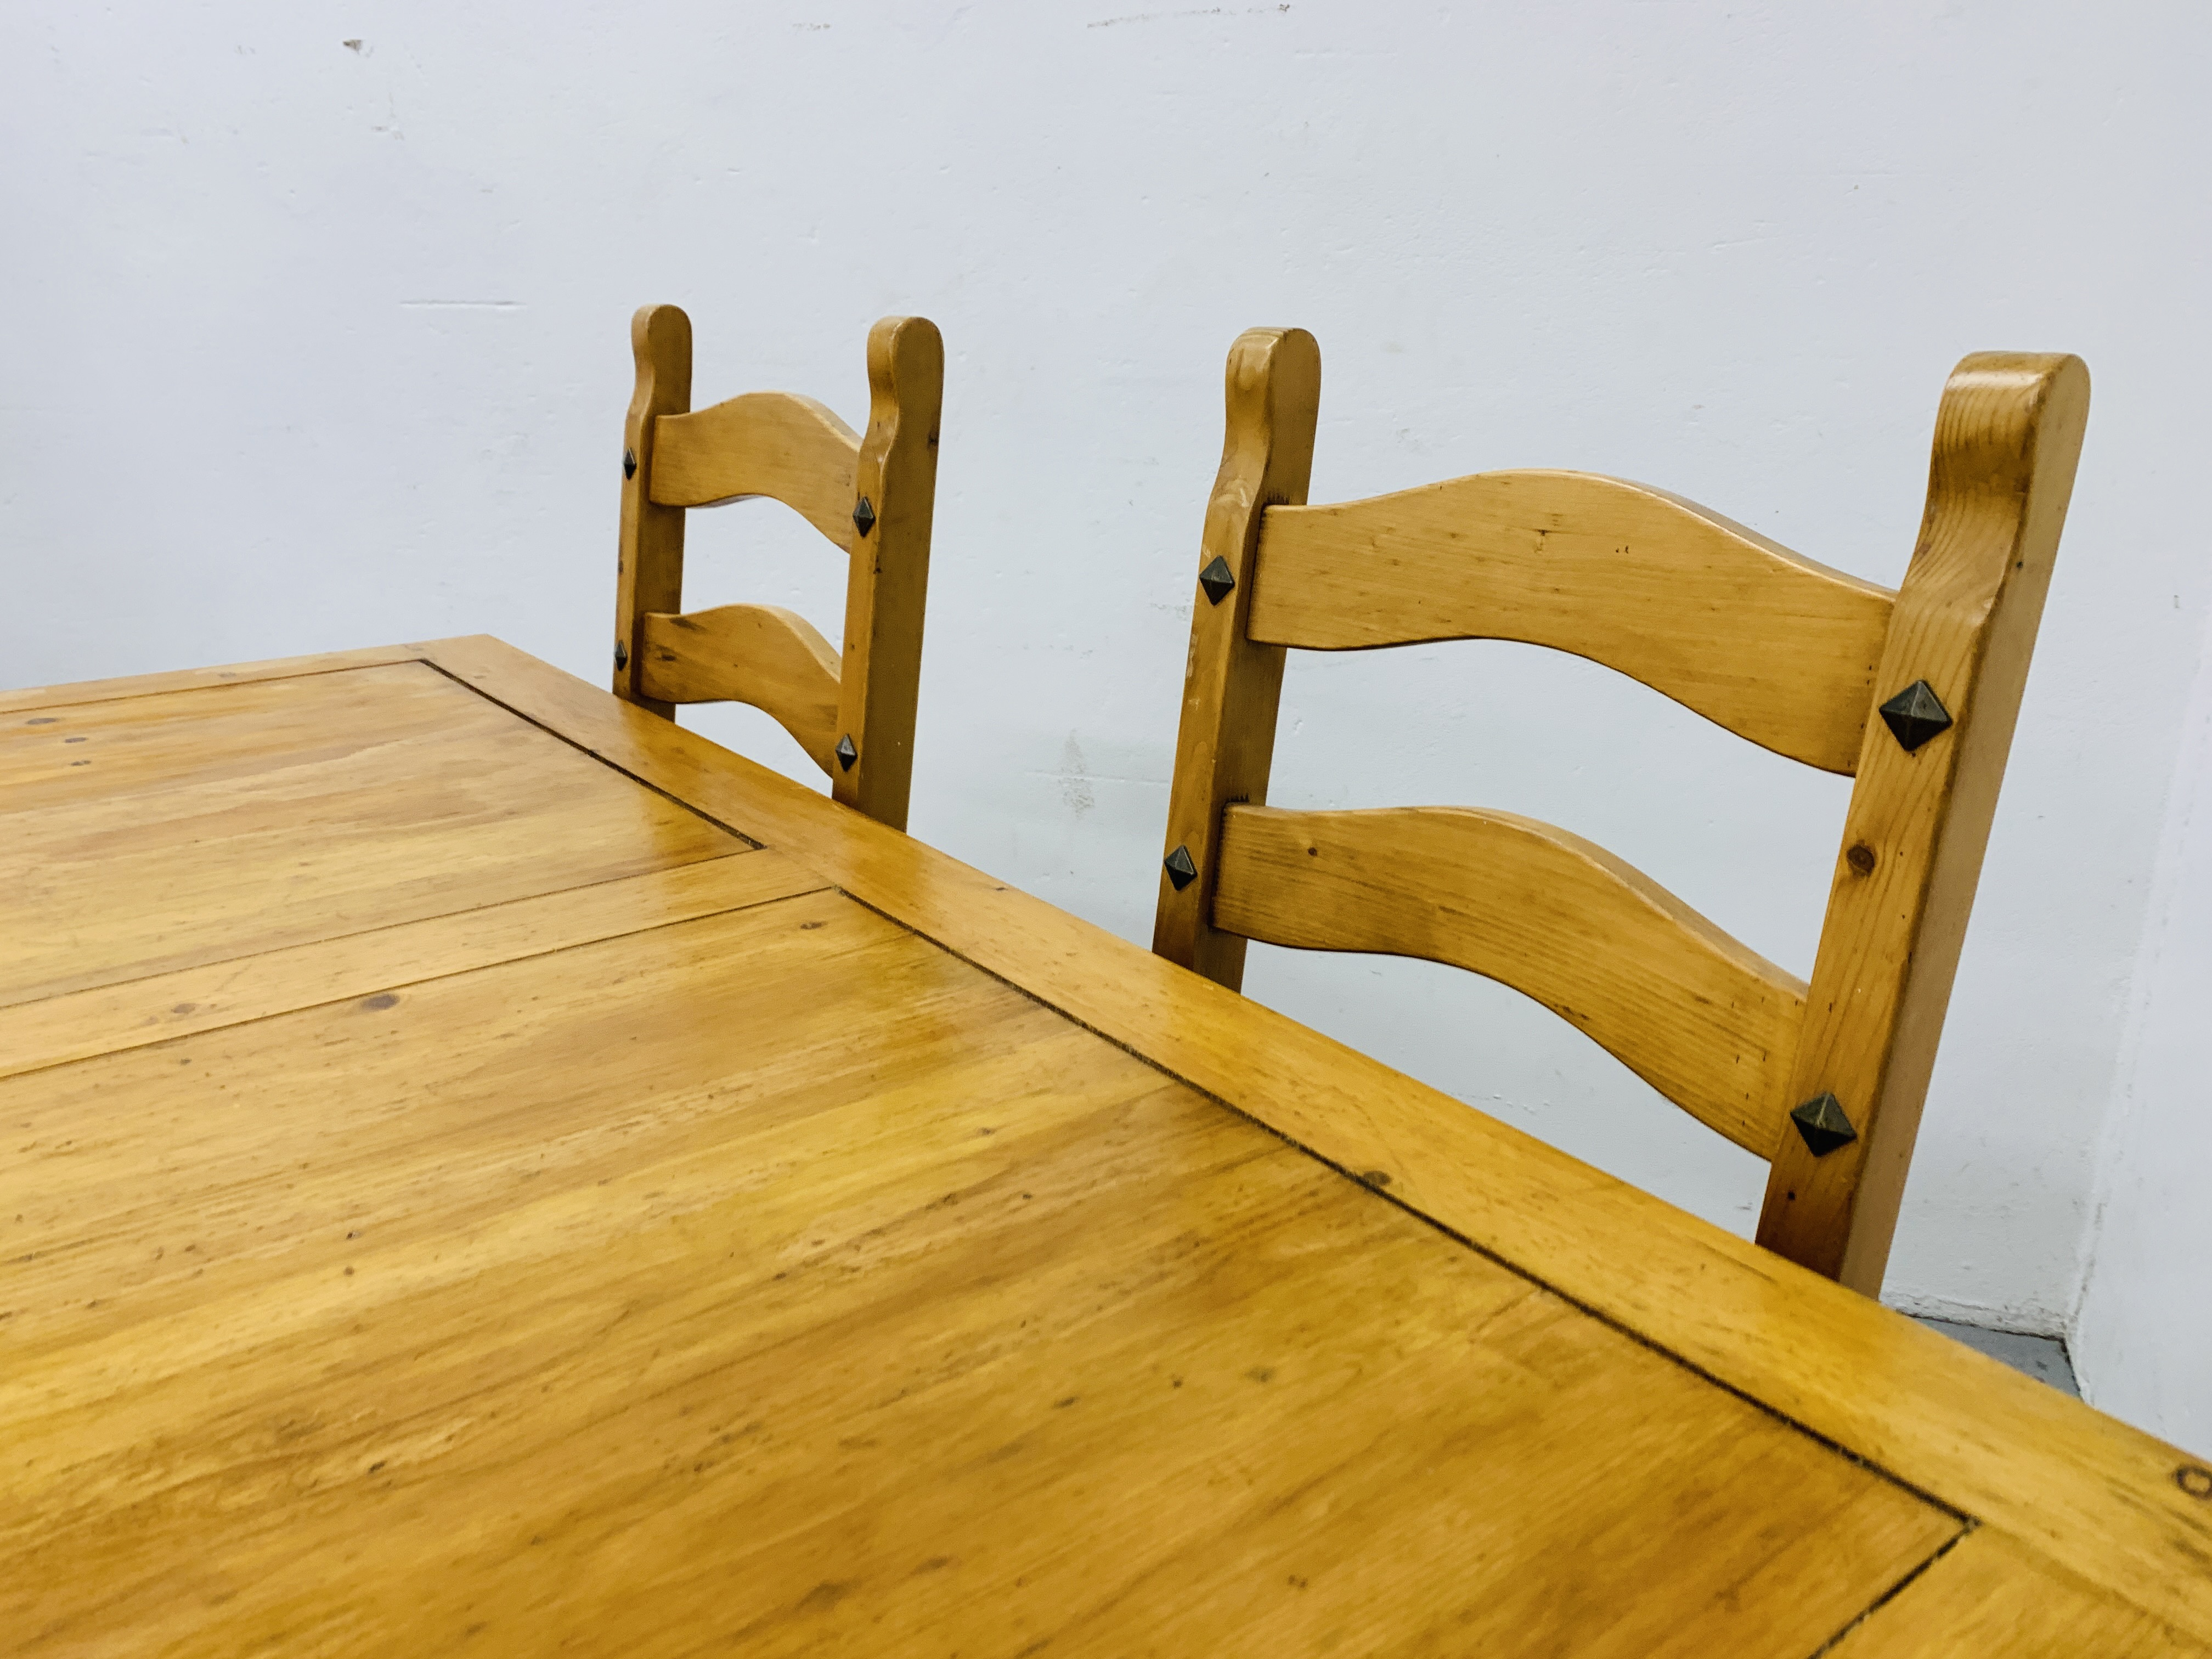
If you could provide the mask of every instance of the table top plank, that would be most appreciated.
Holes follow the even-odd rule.
[[[0,1008],[0,1078],[343,1000],[823,888],[823,878],[765,849],[744,851],[632,876],[93,988]]]
[[[818,871],[841,888],[1348,1171],[1375,1171],[1395,1196],[1455,1234],[1946,1504],[2016,1537],[2101,1588],[2187,1632],[2212,1633],[2212,1505],[2175,1479],[2195,1459],[1577,1161],[1489,1116],[858,814],[832,811],[808,790],[483,635],[417,647],[456,678],[617,766]]]
[[[2100,1589],[2008,1535],[1985,1528],[1967,1536],[1856,1626],[1831,1651],[1830,1659],[1983,1659],[1996,1654],[2014,1659],[2207,1659],[2212,1650],[2112,1594]]]
[[[748,844],[685,808],[617,775],[417,661],[45,706],[44,714],[0,715],[0,790],[9,832],[0,838],[0,1006],[726,854]]]
[[[842,894],[820,890],[52,1067],[0,1082],[16,1159],[0,1168],[1,1379],[0,1640],[27,1651],[542,1651],[580,1638],[635,1654],[747,1651],[1349,1652],[1526,1650],[1808,1654],[1958,1534],[1960,1520],[1509,1269],[1020,992]]]
[[[0,690],[0,726],[8,714],[33,714],[58,707],[149,696],[173,691],[308,677],[361,668],[422,661],[423,654],[418,647],[402,645],[356,649],[203,668]]]

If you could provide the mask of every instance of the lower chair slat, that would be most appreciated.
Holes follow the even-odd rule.
[[[1225,811],[1212,925],[1261,942],[1301,948],[1396,954],[1450,963],[1510,985],[1555,1010],[1697,1119],[1762,1158],[1771,1158],[1786,1106],[1784,1097],[1804,1008],[1805,984],[1742,945],[1630,866],[1571,833],[1516,815],[1454,806],[1307,812],[1238,804]]]
[[[719,701],[741,702],[763,709],[778,720],[826,774],[836,765],[841,665],[838,653],[806,619],[783,607],[740,603],[684,616],[650,612],[644,619],[641,687],[646,696],[673,704]]]

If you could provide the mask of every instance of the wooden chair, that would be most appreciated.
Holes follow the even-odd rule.
[[[830,778],[834,799],[902,830],[907,818],[931,535],[943,374],[942,338],[926,318],[885,318],[872,326],[866,346],[872,407],[865,438],[813,399],[782,392],[750,392],[691,413],[691,327],[677,306],[644,307],[631,322],[637,380],[625,428],[613,689],[617,696],[667,717],[678,703],[737,700],[774,716]],[[807,621],[784,607],[744,604],[682,613],[684,510],[750,496],[770,496],[791,507],[849,557],[842,658]]]
[[[1806,561],[1754,532],[1661,491],[1598,476],[1550,471],[1491,472],[1341,505],[1305,506],[1321,380],[1318,346],[1301,330],[1246,332],[1229,355],[1225,448],[1206,520],[1153,950],[1237,989],[1248,940],[1449,962],[1516,987],[1570,1019],[1681,1108],[1772,1164],[1757,1238],[1785,1257],[1877,1295],[2069,497],[2087,410],[2087,371],[2074,356],[1978,354],[1959,364],[1940,402],[1924,521],[1902,589],[1895,592]],[[1285,647],[1343,651],[1465,637],[1524,641],[1606,663],[1771,751],[1856,780],[1810,987],[1765,961],[1625,863],[1565,830],[1498,811],[1448,807],[1295,812],[1265,806]]]

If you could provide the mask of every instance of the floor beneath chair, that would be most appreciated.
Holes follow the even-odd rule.
[[[1921,1318],[1918,1322],[2076,1398],[2080,1397],[2073,1368],[2062,1340],[1992,1330],[1934,1318]]]

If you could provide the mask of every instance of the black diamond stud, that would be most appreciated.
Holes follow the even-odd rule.
[[[850,737],[848,733],[842,737],[834,751],[839,762],[841,769],[849,772],[858,759],[858,751]]]
[[[860,500],[852,515],[858,534],[864,538],[868,535],[877,520],[877,515],[868,498],[863,496]]]
[[[618,672],[626,668],[629,654],[625,644],[618,641],[614,647],[613,659],[615,667]]]
[[[1818,1158],[1857,1139],[1857,1133],[1833,1093],[1824,1091],[1792,1109],[1790,1119],[1813,1155]]]
[[[1921,678],[1881,706],[1878,711],[1901,746],[1910,753],[1953,726],[1953,718],[1925,680]]]
[[[623,475],[626,480],[634,478],[637,469],[637,460],[634,449],[626,448],[623,453]]]
[[[1163,861],[1172,886],[1178,893],[1196,878],[1198,872],[1186,846],[1180,845]]]
[[[1217,605],[1234,589],[1236,583],[1232,571],[1224,557],[1217,556],[1200,573],[1198,580],[1212,605]]]

